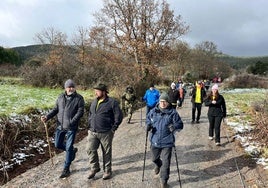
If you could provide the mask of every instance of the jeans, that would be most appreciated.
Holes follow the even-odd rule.
[[[218,141],[220,144],[220,134],[221,122],[223,117],[221,116],[208,116],[209,124],[209,136],[212,137],[213,137],[214,133],[215,130],[215,140],[216,144]]]
[[[160,178],[162,182],[167,182],[169,178],[170,170],[170,164],[172,152],[172,147],[166,148],[158,148],[151,146],[152,157],[152,161],[159,167],[161,167],[160,174]]]
[[[110,131],[102,133],[93,132],[89,130],[88,133],[87,142],[87,150],[86,150],[89,157],[89,161],[90,167],[92,171],[96,171],[96,170],[100,169],[99,158],[98,153],[97,149],[98,151],[99,146],[101,146],[103,158],[103,170],[106,172],[111,172],[112,170],[112,142],[114,135],[113,131]]]
[[[74,157],[74,148],[73,146],[76,134],[76,130],[64,130],[56,129],[55,134],[55,147],[62,150],[66,152],[65,158],[64,169],[69,169],[69,168]]]

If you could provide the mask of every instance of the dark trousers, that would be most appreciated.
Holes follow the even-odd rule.
[[[220,116],[208,116],[209,124],[209,136],[212,137],[213,137],[214,133],[215,130],[215,142],[219,142],[220,144],[220,132],[222,117]]]
[[[195,121],[195,119],[198,121],[199,121],[201,114],[202,103],[192,103],[192,121]],[[196,111],[197,109],[197,114],[196,119],[195,116]]]
[[[76,131],[74,130],[62,130],[56,129],[55,134],[55,147],[62,150],[66,152],[65,158],[64,169],[69,169],[69,168],[74,157],[74,148],[73,146],[76,134]]]
[[[152,157],[152,161],[159,167],[161,167],[160,174],[160,178],[162,182],[167,182],[169,178],[170,170],[170,164],[172,152],[172,147],[168,148],[161,148],[151,147]]]

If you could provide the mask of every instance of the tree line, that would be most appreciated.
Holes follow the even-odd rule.
[[[27,59],[21,57],[22,63],[17,53],[9,49],[4,49],[4,51],[9,51],[10,55],[1,58],[0,63],[8,63],[21,64],[21,76],[29,83],[36,86],[57,86],[62,85],[63,80],[70,77],[74,79],[79,80],[79,84],[90,87],[90,83],[102,82],[111,83],[117,87],[121,85],[142,85],[153,81],[156,83],[162,80],[175,81],[178,76],[182,77],[185,81],[192,82],[199,79],[211,79],[216,76],[223,78],[227,78],[232,74],[233,70],[229,63],[220,58],[224,55],[218,51],[217,46],[213,42],[207,41],[202,42],[191,49],[187,43],[182,41],[181,37],[187,34],[190,28],[182,19],[182,15],[175,15],[166,0],[105,0],[103,3],[103,8],[98,12],[94,14],[96,24],[89,27],[78,27],[70,40],[65,33],[52,27],[46,28],[34,36],[39,50],[46,49],[46,53],[40,53]]]

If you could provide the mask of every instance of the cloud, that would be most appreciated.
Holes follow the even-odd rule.
[[[267,35],[268,31],[268,12],[265,7],[268,7],[268,1],[264,0],[256,0],[252,1],[248,0],[167,0],[172,10],[174,10],[175,15],[181,15],[183,20],[190,26],[190,32],[180,38],[189,43],[191,47],[204,41],[210,41],[216,44],[219,51],[230,55],[239,56],[255,56],[268,55],[268,39]],[[11,47],[34,44],[35,42],[33,39],[36,34],[49,27],[52,27],[67,34],[70,38],[76,30],[78,26],[89,27],[94,23],[93,13],[99,11],[102,6],[102,0],[29,0],[25,1],[19,0],[0,0],[0,23],[1,27],[0,34],[0,46]]]

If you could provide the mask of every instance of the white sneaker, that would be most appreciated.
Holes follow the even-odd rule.
[[[213,137],[209,137],[209,140],[213,140]]]
[[[216,146],[220,146],[221,145],[218,141],[216,144]]]

